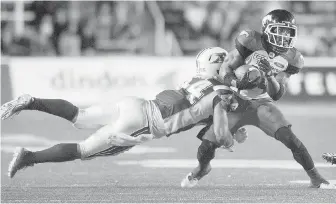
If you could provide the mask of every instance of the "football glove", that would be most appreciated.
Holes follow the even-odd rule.
[[[272,76],[273,74],[273,69],[268,60],[264,58],[261,58],[258,64],[259,70],[263,71],[267,77]]]
[[[245,76],[241,79],[243,80],[238,80],[234,73],[227,73],[224,77],[224,84],[228,86],[232,86],[237,88],[241,90],[248,89],[252,89],[256,87],[255,79],[253,82],[251,82],[248,74],[244,75]]]

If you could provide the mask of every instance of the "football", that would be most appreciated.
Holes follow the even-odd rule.
[[[252,82],[258,81],[258,79],[260,79],[262,75],[260,70],[257,68],[251,65],[243,65],[239,67],[234,71],[236,76],[239,80],[242,80],[244,78],[245,74],[248,74],[249,81]]]

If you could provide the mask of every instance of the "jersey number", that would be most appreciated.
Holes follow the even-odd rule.
[[[206,90],[208,90],[211,86],[212,88],[212,83],[206,80],[202,80],[192,84],[189,84],[185,89],[187,92],[188,93],[186,97],[192,105],[193,105],[199,101],[205,94]]]

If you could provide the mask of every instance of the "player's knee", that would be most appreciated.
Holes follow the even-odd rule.
[[[201,144],[198,149],[197,156],[199,162],[202,163],[209,163],[215,156],[215,151],[217,147],[218,146],[214,143],[208,140],[203,140]]]
[[[296,136],[292,131],[290,126],[285,126],[278,129],[275,134],[275,139],[279,140],[280,141],[287,147],[293,151],[306,149],[305,148],[305,146],[303,144]]]
[[[258,117],[262,120],[266,120],[273,123],[279,124],[280,127],[278,129],[281,127],[289,125],[289,123],[285,118],[283,115],[277,108],[270,105],[262,105],[258,107]]]
[[[95,157],[94,156],[94,155],[100,152],[101,149],[105,149],[104,146],[97,144],[99,143],[93,143],[96,142],[91,139],[93,138],[89,138],[83,141],[78,144],[78,150],[80,154],[80,159],[83,160],[89,160]]]
[[[74,119],[73,120],[73,126],[79,129],[94,129],[102,127],[103,125],[100,120],[104,119],[103,118],[103,111],[101,107],[97,106],[93,106],[85,109],[79,109],[78,113]]]
[[[211,125],[208,125],[206,126],[200,130],[196,137],[202,141],[203,141],[203,136],[205,136],[208,131],[211,127]]]
[[[72,121],[73,122],[73,126],[79,129],[83,129],[87,128],[88,125],[91,125],[84,122],[82,121],[86,121],[87,112],[86,109],[79,109],[77,114]]]
[[[80,157],[81,160],[86,160],[90,154],[88,150],[85,146],[85,143],[82,142],[78,144],[78,149],[77,147]]]
[[[265,105],[262,105],[258,107],[258,112],[257,110],[258,118],[262,121],[276,122],[277,122],[276,118],[272,112],[271,108],[270,107]]]

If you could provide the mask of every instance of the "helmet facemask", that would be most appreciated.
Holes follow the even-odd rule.
[[[264,31],[264,32],[267,36],[267,42],[276,48],[280,48],[281,50],[285,49],[286,50],[292,48],[293,48],[297,38],[297,27],[294,25],[290,23],[269,23]]]

